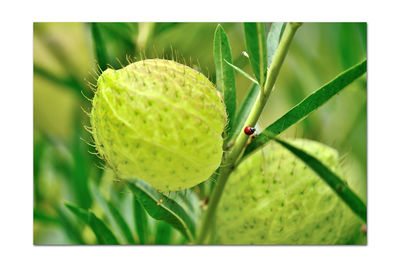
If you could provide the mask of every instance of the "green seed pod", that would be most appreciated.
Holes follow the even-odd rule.
[[[323,180],[288,150],[276,143],[270,142],[266,147],[245,159],[232,174],[227,183],[218,208],[216,224],[216,244],[346,244],[353,243],[360,233],[362,222]],[[340,174],[339,158],[336,150],[315,141],[297,139],[289,142],[315,156],[333,171]],[[350,187],[354,187],[351,181],[347,181]]]
[[[205,181],[217,168],[221,163],[223,142],[222,135],[227,119],[224,105],[220,95],[213,84],[202,74],[191,68],[173,61],[157,59],[148,59],[131,64],[119,70],[106,69],[99,78],[91,112],[91,121],[92,131],[97,150],[101,156],[115,172],[119,178],[138,178],[144,180],[160,191],[173,191],[186,189]]]

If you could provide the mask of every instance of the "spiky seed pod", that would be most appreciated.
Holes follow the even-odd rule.
[[[189,188],[208,179],[220,164],[222,156],[222,135],[227,119],[224,105],[221,97],[213,84],[202,74],[191,68],[173,61],[158,59],[149,59],[136,62],[118,70],[106,69],[99,78],[91,112],[91,119],[92,131],[96,147],[100,155],[116,173],[119,178],[138,178],[144,180],[160,191],[174,191]]]
[[[345,244],[353,242],[352,239],[360,233],[361,220],[353,213],[328,185],[301,161],[279,144],[271,142],[266,147],[247,158],[232,174],[228,181],[218,207],[216,226],[216,244]],[[316,157],[340,175],[339,157],[336,150],[315,141],[297,139],[289,142]]]

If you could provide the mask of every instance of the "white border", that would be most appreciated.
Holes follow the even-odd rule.
[[[0,266],[120,266],[128,264],[138,266],[259,266],[353,266],[382,265],[395,266],[399,263],[398,252],[400,212],[398,207],[400,182],[399,167],[399,91],[399,38],[398,7],[385,1],[378,1],[374,4],[369,4],[365,1],[250,1],[217,1],[213,0],[187,1],[105,1],[36,1],[20,3],[8,1],[2,3],[1,30],[1,81],[0,85],[1,113],[1,173],[0,198],[1,210],[0,229],[1,249]],[[181,247],[33,247],[32,242],[32,164],[33,106],[32,96],[32,21],[368,21],[368,190],[369,238],[367,247]]]

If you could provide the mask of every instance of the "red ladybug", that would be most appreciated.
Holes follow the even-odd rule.
[[[244,129],[244,133],[247,135],[251,135],[255,133],[256,129],[254,127],[246,126]]]

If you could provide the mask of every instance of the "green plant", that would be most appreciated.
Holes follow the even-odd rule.
[[[232,243],[315,244],[334,244],[338,243],[361,244],[366,241],[351,238],[360,233],[360,222],[366,223],[366,207],[353,186],[346,183],[337,161],[326,163],[325,158],[336,153],[324,146],[322,158],[314,153],[319,149],[300,148],[277,136],[305,118],[366,72],[366,60],[352,66],[305,98],[282,116],[263,130],[251,136],[244,132],[244,127],[255,127],[270,97],[293,39],[302,23],[272,23],[267,32],[266,23],[243,23],[247,57],[237,59],[233,56],[228,38],[222,26],[218,25],[214,34],[213,49],[216,87],[223,99],[222,104],[209,81],[196,71],[182,65],[184,75],[177,78],[167,74],[168,83],[158,77],[165,72],[140,65],[146,62],[165,62],[161,60],[140,60],[117,71],[107,69],[107,64],[115,64],[109,55],[113,46],[111,41],[107,41],[107,35],[117,36],[121,41],[115,45],[115,51],[123,51],[125,47],[144,48],[157,35],[168,29],[173,29],[177,24],[145,24],[138,28],[136,24],[100,23],[90,23],[93,41],[101,74],[97,84],[97,93],[84,92],[93,103],[90,132],[94,134],[94,142],[100,154],[121,180],[115,186],[110,186],[110,181],[115,174],[109,168],[92,170],[85,162],[94,161],[101,162],[93,158],[87,159],[80,143],[74,143],[72,162],[67,159],[63,161],[61,168],[74,170],[74,184],[78,197],[71,203],[56,208],[58,216],[47,217],[37,209],[35,218],[62,225],[75,243],[124,244],[187,244],[230,243],[218,229],[221,219],[215,220],[218,215],[227,220],[239,211],[223,210],[234,200],[228,192],[238,191],[229,185],[239,179],[241,183],[257,186],[257,190],[249,191],[245,201],[254,202],[260,189],[257,182],[251,182],[251,178],[257,179],[280,171],[287,173],[291,161],[302,167],[293,177],[307,185],[316,183],[324,193],[321,197],[332,198],[337,205],[332,209],[332,214],[344,214],[341,223],[349,225],[341,234],[335,235],[332,221],[321,227],[321,231],[309,226],[302,229],[318,231],[310,240],[287,235],[281,236],[277,235],[267,242],[238,238]],[[142,75],[135,90],[145,90],[152,93],[171,83],[178,83],[171,92],[178,93],[184,88],[178,84],[187,73],[201,79],[202,83],[192,80],[189,85],[209,99],[204,106],[194,97],[190,103],[185,99],[179,102],[177,108],[195,113],[203,113],[208,123],[216,126],[218,134],[224,129],[222,136],[210,137],[201,131],[195,132],[196,126],[192,117],[187,124],[171,115],[167,121],[160,121],[159,117],[165,115],[160,102],[149,104],[149,99],[131,100],[126,93],[137,82],[128,77],[132,66],[139,67],[131,73]],[[162,141],[161,135],[167,132],[175,134],[179,153],[192,155],[195,163],[204,162],[213,167],[200,169],[202,174],[191,180],[190,176],[195,176],[192,166],[183,170],[176,169],[182,159],[173,156],[174,163],[170,165],[156,156],[161,153],[166,158],[170,153],[161,152],[157,144]],[[239,77],[236,73],[253,83],[241,104],[237,107],[237,81]],[[77,92],[80,86],[71,72],[62,81],[36,66],[37,72],[61,84],[67,84]],[[286,157],[278,171],[273,165],[259,163],[276,157],[275,152]],[[320,195],[296,196],[288,201],[311,202]],[[311,214],[306,214],[309,222],[318,222],[319,211],[316,205]],[[254,75],[249,74],[242,69],[248,59]],[[293,211],[289,210],[281,215],[284,226]],[[188,177],[184,183],[175,181],[177,172]],[[151,110],[151,115],[141,113],[134,116],[136,108]],[[200,145],[197,149],[185,138],[197,138]],[[256,214],[255,218],[267,219],[276,224],[276,218]],[[282,197],[282,189],[275,188],[273,194],[278,199]],[[202,90],[203,83],[208,84],[212,90],[205,94]],[[130,192],[128,200],[117,193],[126,190]],[[125,37],[129,34],[138,37],[136,43]],[[105,106],[105,91],[112,104]],[[295,231],[299,229],[295,224],[287,229]],[[273,209],[278,207],[282,203],[269,204]],[[194,185],[193,190],[177,191]],[[233,222],[229,229],[242,226]],[[142,156],[146,158],[146,163],[139,165]],[[209,106],[216,107],[217,112],[210,112]],[[138,128],[126,127],[126,121]],[[165,138],[165,146],[174,145]],[[199,64],[190,63],[191,67],[197,69]],[[42,157],[38,146],[36,157]],[[121,116],[122,120],[116,120],[112,115]],[[168,97],[166,91],[156,93]],[[180,130],[187,126],[191,131]],[[88,104],[82,104],[86,111]],[[268,202],[268,195],[262,201]],[[257,229],[264,229],[257,224]],[[85,135],[79,131],[77,135]]]

